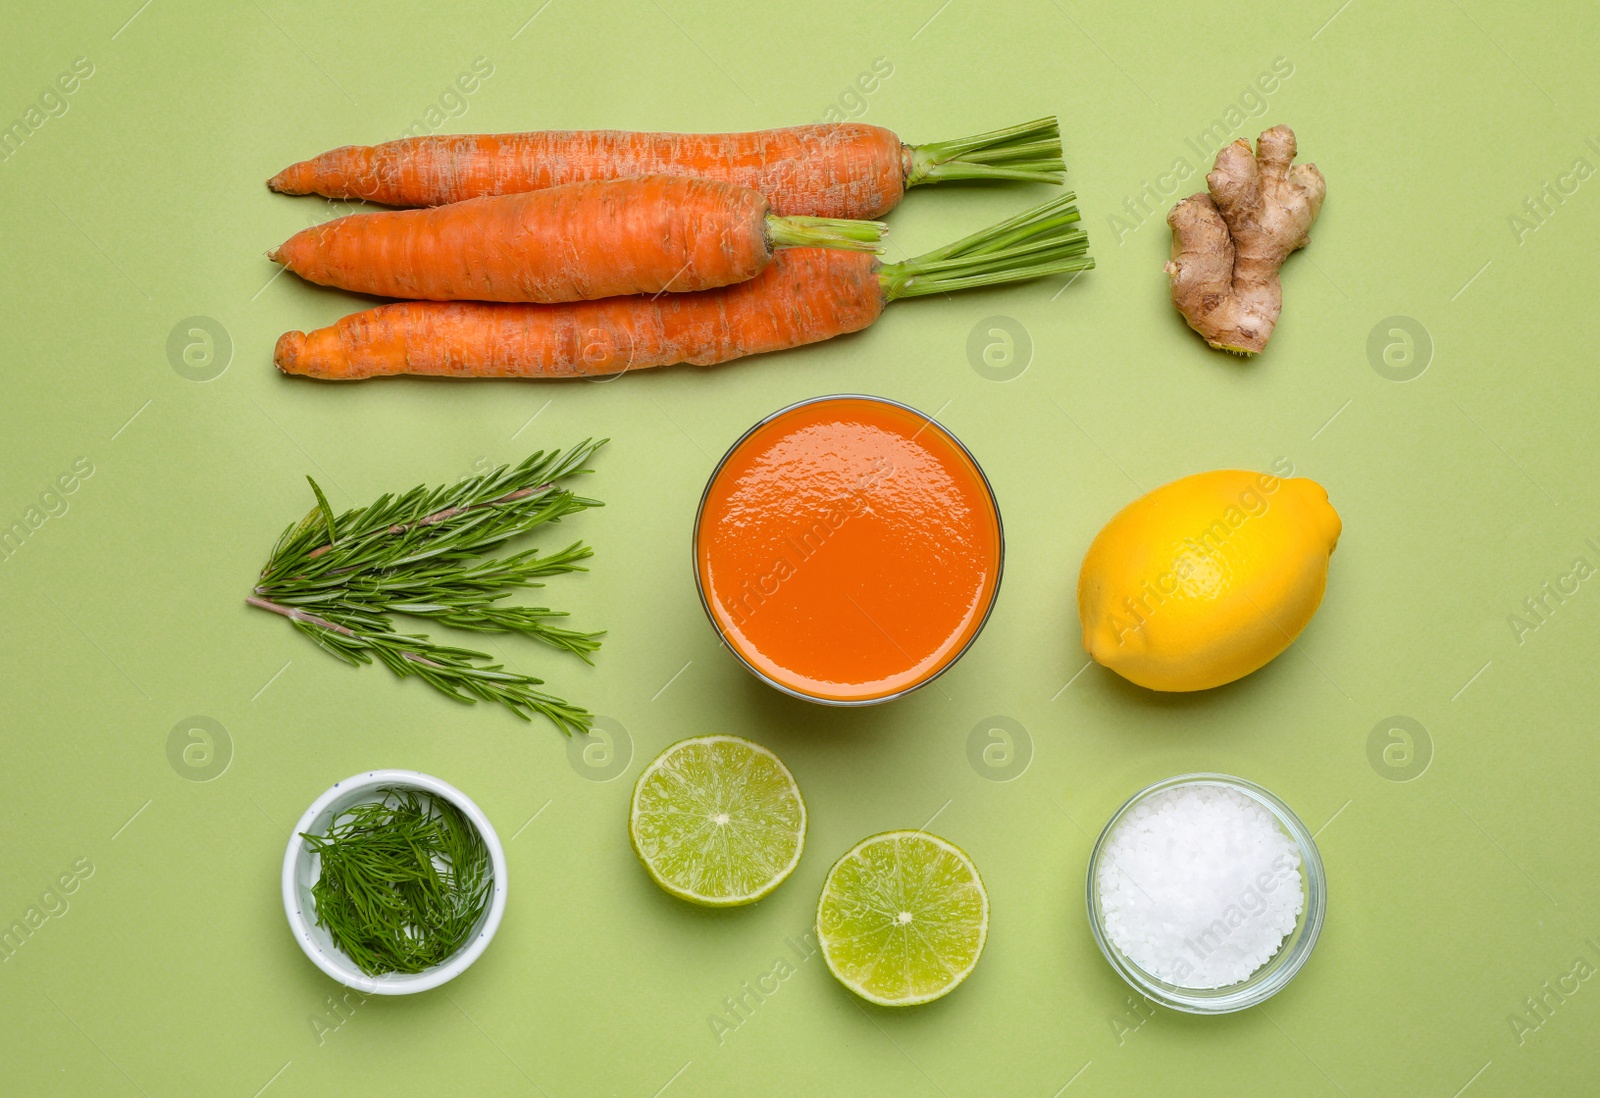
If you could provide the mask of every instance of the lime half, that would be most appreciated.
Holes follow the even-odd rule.
[[[791,772],[769,749],[736,736],[716,735],[683,740],[668,747],[641,774],[633,791],[629,828],[634,849],[652,878],[667,892],[694,903],[709,906],[733,906],[751,903],[770,893],[789,876],[802,855],[807,819],[805,804]]]
[[[943,839],[921,831],[893,831],[866,838],[837,861],[826,878],[818,907],[818,938],[826,963],[841,983],[865,999],[886,1006],[914,1005],[937,999],[957,987],[975,967],[986,942],[989,914],[988,897],[975,865],[962,850]]]

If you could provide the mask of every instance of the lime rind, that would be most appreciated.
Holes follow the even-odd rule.
[[[793,872],[803,852],[807,820],[805,804],[793,775],[773,751],[731,734],[685,739],[668,747],[640,774],[632,795],[629,827],[633,848],[652,879],[668,893],[701,906],[726,907],[752,903],[771,893]]]
[[[975,865],[959,847],[925,831],[884,832],[861,841],[834,864],[824,883],[817,914],[818,940],[828,967],[843,985],[866,1000],[885,1006],[911,1006],[936,1000],[958,987],[975,968],[986,942],[989,914],[988,896]]]

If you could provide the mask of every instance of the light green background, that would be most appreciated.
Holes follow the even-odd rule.
[[[94,471],[0,568],[3,614],[0,921],[19,920],[79,858],[93,873],[0,968],[0,1089],[19,1094],[333,1094],[365,1087],[544,1095],[945,1094],[1575,1095],[1600,1089],[1600,980],[1582,981],[1519,1041],[1510,1017],[1583,958],[1600,967],[1594,746],[1600,579],[1585,581],[1520,642],[1507,618],[1581,556],[1600,567],[1593,316],[1600,178],[1517,231],[1510,218],[1581,159],[1600,167],[1593,5],[1419,4],[1094,5],[1066,0],[713,6],[680,0],[475,6],[470,16],[418,4],[119,2],[7,8],[0,40],[0,122],[10,125],[81,55],[95,72],[0,168],[5,377],[0,523],[16,521],[81,457]],[[894,72],[865,98],[865,119],[931,141],[1057,112],[1099,268],[1083,278],[896,305],[868,334],[717,369],[671,368],[602,385],[381,381],[337,387],[279,377],[268,359],[278,333],[328,323],[360,302],[274,275],[264,250],[334,209],[261,186],[282,165],[332,146],[398,136],[481,56],[494,67],[448,130],[590,127],[734,130],[818,120],[882,57]],[[983,461],[1003,506],[1010,558],[997,609],[978,645],[935,687],[888,706],[843,713],[790,700],[756,683],[717,643],[695,597],[687,548],[694,506],[713,462],[751,421],[792,400],[844,389],[887,395],[938,415]],[[275,535],[308,506],[307,472],[342,506],[592,435],[613,437],[589,486],[609,505],[570,525],[598,548],[593,573],[554,584],[550,599],[611,634],[594,670],[508,640],[502,655],[628,729],[635,753],[617,781],[588,781],[550,728],[455,704],[376,668],[348,670],[242,600]],[[1141,1017],[1089,938],[1080,895],[1091,838],[1122,799],[1149,782],[1196,768],[1238,773],[1274,789],[1318,832],[1332,892],[1324,939],[1298,980],[1265,1007],[1225,1018]],[[1083,663],[1072,596],[1077,567],[1094,531],[1141,490],[1207,467],[1266,467],[1281,458],[1324,484],[1345,522],[1324,606],[1295,649],[1244,682],[1197,696],[1156,696]],[[286,932],[277,883],[286,827],[334,779],[380,765],[435,772],[475,796],[508,841],[512,889],[504,927],[479,965],[441,991],[332,1013],[332,991]],[[1266,355],[1247,363],[1206,351],[1166,302],[1164,210],[1198,171],[1137,226],[1122,205],[1178,159],[1280,57],[1294,70],[1230,136],[1289,121],[1330,185],[1311,248],[1288,261],[1285,318]],[[993,900],[990,946],[968,984],[938,1004],[897,1014],[857,1003],[812,957],[721,1044],[708,1021],[807,929],[830,861],[866,833],[929,822],[979,863]],[[778,750],[800,780],[813,814],[806,857],[788,885],[753,909],[707,914],[667,898],[636,865],[624,834],[627,792],[642,763],[675,738],[712,731],[745,734]],[[892,217],[897,255],[922,251],[1047,196],[1044,188],[953,186],[915,191]],[[1398,314],[1431,333],[1432,365],[1408,384],[1383,379],[1368,361],[1368,332]],[[1026,373],[998,384],[968,365],[968,333],[992,315],[1020,321],[1034,346]],[[165,753],[170,728],[196,714],[226,726],[234,754],[220,778],[188,781]],[[968,731],[997,715],[1026,728],[1034,757],[1015,781],[989,781],[967,762]],[[175,324],[198,314],[229,333],[232,365],[205,384],[179,377],[165,350]],[[1421,722],[1434,755],[1421,777],[1397,783],[1368,761],[1369,730],[1393,714]]]

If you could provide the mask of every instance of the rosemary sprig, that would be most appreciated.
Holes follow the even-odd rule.
[[[587,731],[593,719],[589,711],[536,689],[544,680],[503,669],[484,652],[433,643],[426,635],[397,632],[390,615],[401,613],[476,632],[521,634],[590,661],[604,634],[579,632],[552,623],[568,615],[545,607],[497,605],[516,588],[542,587],[545,577],[581,570],[593,551],[580,541],[547,555],[531,549],[495,559],[482,556],[518,535],[600,504],[559,485],[563,479],[588,471],[585,464],[607,440],[587,440],[565,451],[537,452],[515,467],[504,466],[456,484],[431,489],[423,486],[335,516],[316,482],[308,477],[317,502],[305,517],[282,533],[246,603],[283,616],[328,651],[353,665],[380,661],[401,677],[415,675],[456,700],[499,702],[524,720],[541,713],[564,732]]]
[[[493,878],[488,850],[481,835],[454,805],[407,789],[381,789],[380,800],[353,806],[335,820],[325,836],[300,833],[310,850],[321,856],[319,877],[312,889],[317,924],[327,929],[335,945],[369,976],[390,972],[417,973],[447,960],[468,938],[488,905]]]

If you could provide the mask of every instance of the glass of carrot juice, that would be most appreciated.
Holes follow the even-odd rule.
[[[1002,574],[1004,547],[999,509],[991,487],[972,454],[936,420],[902,403],[874,396],[840,395],[811,399],[780,410],[749,429],[719,462],[703,494],[693,534],[697,585],[707,615],[729,649],[758,677],[787,694],[825,704],[853,706],[890,701],[923,686],[948,669],[972,645],[994,605]]]

